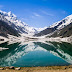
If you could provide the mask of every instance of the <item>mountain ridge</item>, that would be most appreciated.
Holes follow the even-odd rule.
[[[43,28],[36,28],[28,26],[28,24],[27,24],[24,22],[23,22],[17,18],[17,16],[10,11],[9,13],[8,11],[8,13],[0,10],[0,21],[4,22],[3,23],[4,25],[4,23],[8,26],[10,26],[10,28],[19,34],[24,34],[22,33],[32,35],[37,33],[46,28],[47,27]],[[4,33],[1,31],[0,30],[1,34],[2,35],[7,37],[7,35],[8,34],[10,34],[12,33],[8,32],[5,31],[7,34]],[[13,32],[12,35],[14,35]],[[16,36],[17,36],[17,35],[16,34]]]
[[[12,14],[12,12],[7,12],[9,13],[0,11],[0,26],[1,24],[0,28],[1,26],[0,31],[0,35],[3,36],[10,38],[8,39],[11,40],[9,39],[14,40],[12,39],[16,40],[17,38],[18,41],[22,39],[29,41],[30,40],[40,39],[44,38],[42,39],[53,37],[53,38],[56,37],[68,37],[72,35],[72,15],[67,16],[67,17],[62,20],[55,23],[49,27],[48,27],[43,30],[39,32],[34,28],[29,26],[25,23],[20,20],[18,20],[16,15]],[[30,34],[32,35],[29,35]],[[16,36],[18,37],[15,37]]]
[[[60,21],[57,22],[53,24],[49,27],[46,29],[42,31],[37,34],[33,35],[36,36],[41,36],[49,34],[47,35],[52,34],[54,33],[54,32],[58,30],[58,31],[62,29],[70,24],[71,24],[72,20],[72,14],[68,16]]]

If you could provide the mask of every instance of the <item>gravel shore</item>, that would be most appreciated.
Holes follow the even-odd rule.
[[[21,69],[19,70],[10,69],[8,70],[0,70],[0,72],[72,72],[72,66],[50,66],[46,67],[21,67]]]

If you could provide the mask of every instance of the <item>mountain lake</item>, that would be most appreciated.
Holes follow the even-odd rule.
[[[29,67],[44,66],[63,66],[72,64],[72,44],[63,42],[62,43],[54,42],[47,42],[46,40],[46,43],[38,42],[31,42],[27,44],[19,43],[10,44],[9,46],[8,42],[1,44],[0,43],[0,47],[5,48],[10,48],[7,50],[0,51],[0,66],[5,67],[3,66],[8,66],[23,67]]]

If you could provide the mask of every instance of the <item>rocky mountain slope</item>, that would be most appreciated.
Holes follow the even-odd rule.
[[[64,18],[64,19],[55,23],[48,28],[40,32],[38,34],[35,34],[34,36],[43,36],[43,35],[47,35],[48,34],[48,36],[50,36],[50,37],[52,36],[52,37],[63,36],[65,37],[68,36],[69,33],[69,37],[72,33],[71,33],[71,29],[72,27],[71,27],[71,24],[72,24],[72,15],[67,16],[66,18]],[[66,29],[66,28],[68,28]],[[70,30],[68,31],[68,30]],[[70,31],[70,32],[69,32]],[[49,35],[50,34],[50,35]]]
[[[34,35],[35,36],[41,36],[46,35],[55,31],[57,29],[53,28],[46,28],[46,29]]]
[[[0,21],[0,36],[8,37],[7,36],[7,34],[10,34],[15,36],[19,36],[19,34],[15,29],[8,25],[9,24],[1,20]]]
[[[70,24],[59,30],[57,30],[51,35],[49,36],[52,37],[68,37],[72,35],[72,21]]]
[[[7,34],[12,34],[10,35],[18,36],[20,34],[24,34],[22,33],[27,34],[31,34],[32,35],[37,33],[46,28],[36,28],[28,26],[27,24],[18,19],[16,15],[11,12],[12,11],[8,12],[8,13],[0,10],[0,35],[7,37]]]
[[[47,39],[48,38],[49,40],[49,37],[54,37],[52,38],[57,37],[62,37],[60,38],[65,37],[71,37],[68,39],[72,42],[71,40],[72,36],[72,15],[67,16],[67,17],[62,20],[55,23],[48,28],[44,29],[46,28],[42,28],[45,30],[40,29],[42,30],[36,30],[38,29],[29,26],[25,23],[18,19],[15,15],[10,12],[7,13],[7,12],[0,11],[0,36],[8,37],[8,38],[12,40],[15,39],[13,40],[17,39],[16,42],[19,38],[22,39],[27,39],[28,42],[29,40],[30,39],[34,40],[35,38],[38,39],[44,39],[45,41],[45,37]],[[34,33],[34,37],[32,36],[31,35],[31,39],[29,34],[33,35]],[[19,37],[17,36],[20,36],[21,34],[21,37]],[[16,36],[18,37],[16,38],[15,36]],[[39,36],[41,37],[38,37]]]
[[[23,33],[27,34],[32,33],[36,33],[38,31],[34,28],[29,26],[28,25],[17,18],[16,15],[15,15],[11,12],[7,12],[9,13],[2,11],[0,11],[0,21],[2,21],[4,25],[5,24],[7,26],[11,26],[9,27],[13,30],[14,29],[16,33],[17,30],[17,32],[22,34]],[[1,26],[1,22],[0,24]],[[1,30],[1,32],[2,32],[2,31]],[[7,33],[7,32],[6,31],[6,33]],[[9,32],[9,34],[10,34],[10,33]]]

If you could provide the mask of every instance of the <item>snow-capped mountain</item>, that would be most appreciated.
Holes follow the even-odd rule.
[[[9,22],[7,21],[11,22],[8,24],[13,27],[14,27],[14,29],[18,31],[20,33],[27,33],[25,34],[33,33],[37,33],[38,31],[34,28],[29,26],[25,23],[18,19],[16,15],[11,12],[12,11],[8,12],[8,13],[0,10],[0,20],[4,20],[2,21]]]
[[[66,27],[66,26],[68,26],[69,24],[71,24],[72,21],[72,15],[67,16],[66,18],[64,18],[64,19],[53,24],[53,25],[50,26],[50,27],[44,27],[44,28],[34,28],[34,27],[31,27],[29,25],[24,22],[21,21],[21,20],[18,19],[16,15],[12,13],[11,11],[7,13],[7,12],[5,12],[0,10],[0,20],[1,22],[0,22],[1,28],[0,29],[2,30],[0,31],[2,35],[6,36],[5,33],[7,34],[12,34],[12,35],[18,36],[18,34],[28,34],[28,35],[34,35],[34,36],[43,36],[43,35],[51,34],[52,33],[53,34],[53,32],[57,31],[57,30],[60,30]],[[69,27],[71,27],[71,25]],[[3,29],[5,29],[5,30],[3,30]],[[1,24],[1,23],[3,23]],[[2,28],[4,28],[2,29]],[[9,28],[11,28],[9,29]],[[4,32],[4,31],[6,31]],[[14,32],[16,32],[14,33]],[[4,24],[4,25],[3,24]],[[6,25],[7,24],[7,25]],[[6,26],[5,25],[6,25]],[[68,28],[67,28],[68,29]],[[65,29],[64,29],[65,30]],[[59,33],[59,32],[58,33]],[[69,32],[68,32],[69,33]],[[4,33],[4,34],[3,34]],[[60,36],[60,35],[59,36]]]
[[[61,29],[68,25],[72,22],[72,14],[68,16],[62,20],[57,22],[50,26],[50,28],[52,28],[56,27],[56,29]]]
[[[47,34],[50,35],[55,33],[55,30],[58,34],[60,31],[57,31],[62,29],[65,30],[67,25],[68,27],[67,29],[70,28],[72,26],[70,25],[72,23],[72,15],[67,16],[66,18],[64,18],[63,20],[59,21],[48,27],[49,27],[42,31],[37,34],[35,34],[34,36],[43,36],[43,35],[47,35]],[[68,26],[69,24],[70,26]],[[56,35],[56,36],[58,36]],[[64,28],[65,28],[65,29]],[[65,32],[65,31],[64,32]],[[68,32],[69,33],[69,32]],[[71,35],[71,34],[70,35]]]

